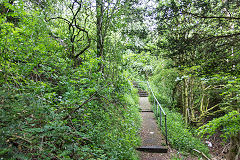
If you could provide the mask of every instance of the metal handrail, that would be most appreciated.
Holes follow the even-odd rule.
[[[153,96],[160,108],[164,115],[165,117],[166,115],[166,114],[161,105],[158,101],[153,92],[148,81],[147,82],[148,88],[149,88]]]
[[[144,82],[146,81],[139,81],[137,82],[142,82],[147,83],[147,86],[151,93],[154,98],[154,108],[152,108],[156,110],[154,112],[156,117],[158,120],[158,115],[160,119],[160,129],[162,126],[162,114],[163,112],[165,123],[165,133],[166,145],[168,145],[167,134],[167,115],[163,109],[161,105],[158,101],[148,81]]]

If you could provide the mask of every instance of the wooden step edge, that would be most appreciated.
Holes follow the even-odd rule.
[[[136,148],[136,150],[144,152],[153,153],[167,153],[168,152],[168,148],[167,147],[159,146],[143,146]]]
[[[151,110],[141,110],[141,112],[154,112]]]

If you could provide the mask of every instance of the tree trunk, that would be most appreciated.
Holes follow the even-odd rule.
[[[192,77],[191,76],[189,80],[190,82],[189,81],[190,87],[189,85],[190,92],[190,96],[189,103],[191,115],[191,121],[195,120],[194,104],[194,78]]]
[[[184,81],[184,96],[185,100],[184,107],[184,115],[186,125],[188,123],[188,119],[189,113],[188,115],[189,111],[189,107],[188,92],[188,84],[189,78],[185,78]]]
[[[103,56],[103,32],[102,34],[103,30],[103,21],[102,23],[103,19],[103,4],[102,0],[96,0],[96,7],[97,15],[96,13],[97,23],[97,57],[99,57]]]
[[[240,158],[240,132],[238,132],[238,134],[234,136],[233,135],[230,139],[230,147],[229,152],[227,158],[229,160],[239,160]]]

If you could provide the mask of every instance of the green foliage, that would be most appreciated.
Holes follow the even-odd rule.
[[[170,1],[163,1],[159,2],[158,11],[158,30],[161,34],[161,38],[158,46],[165,51],[164,55],[174,61],[174,67],[178,68],[180,71],[184,71],[183,76],[191,77],[182,81],[181,91],[179,95],[180,99],[182,99],[178,105],[183,108],[184,117],[187,123],[190,114],[192,120],[198,122],[200,121],[205,122],[210,120],[216,118],[199,129],[202,135],[213,135],[217,130],[221,130],[222,136],[226,138],[230,136],[232,141],[237,141],[236,144],[239,144],[239,139],[233,137],[238,137],[239,127],[239,118],[229,116],[239,110],[239,64],[239,34],[240,32],[239,27],[236,27],[239,22],[239,9],[237,1],[193,0],[172,0]],[[238,150],[239,146],[230,143],[230,150]],[[238,154],[229,150],[229,157],[233,157],[230,153]],[[196,86],[202,83],[202,86]],[[199,109],[195,106],[200,106]]]
[[[176,105],[176,100],[174,100],[174,92],[176,85],[176,81],[175,81],[178,75],[178,71],[177,70],[173,68],[169,68],[169,65],[171,65],[171,61],[162,59],[161,59],[157,61],[153,75],[150,79],[150,83],[154,85],[151,86],[154,86],[154,92],[160,101],[159,102],[168,106],[172,106],[172,107]],[[151,101],[153,100],[152,98]]]
[[[137,81],[144,81],[148,79],[148,77],[152,75],[153,71],[153,65],[152,63],[154,59],[154,58],[148,51],[147,53],[143,52],[140,54],[134,54],[132,51],[128,50],[127,49],[127,53],[123,56],[124,64],[124,65],[128,72],[128,76],[132,79],[136,80]]]
[[[199,135],[203,135],[201,136],[207,135],[207,139],[208,138],[216,133],[216,131],[221,130],[223,134],[220,136],[224,137],[225,140],[232,136],[237,135],[238,132],[240,132],[240,116],[238,112],[237,111],[233,111],[226,114],[224,116],[217,118],[216,118],[204,125],[200,127],[199,126],[198,132],[199,130]]]
[[[117,159],[137,159],[135,148],[139,142],[138,131],[140,118],[138,110],[137,98],[137,91],[133,89],[123,74],[121,70],[107,70],[107,76],[103,76],[99,69],[98,65],[101,59],[96,57],[93,51],[93,47],[88,50],[88,52],[81,56],[82,60],[80,64],[67,56],[69,51],[67,50],[59,39],[53,38],[49,33],[53,28],[45,21],[44,16],[40,11],[33,9],[28,9],[24,10],[24,4],[20,1],[16,7],[12,5],[8,4],[14,11],[14,13],[20,20],[17,25],[7,21],[7,15],[0,16],[0,87],[0,157],[4,159]],[[120,68],[117,64],[118,60],[110,59],[116,68]],[[110,78],[116,76],[114,80]],[[62,29],[60,25],[59,30]]]
[[[81,108],[76,114],[72,114],[70,118],[64,121],[64,118],[69,109],[73,108],[76,102],[81,100],[82,96],[78,97],[74,96],[77,91],[72,89],[67,89],[66,95],[59,99],[59,103],[55,102],[51,99],[46,100],[47,102],[42,102],[37,99],[40,97],[34,94],[31,95],[25,92],[19,95],[2,90],[1,95],[10,95],[8,96],[1,97],[4,103],[1,107],[1,132],[0,132],[2,144],[6,144],[5,146],[1,146],[1,153],[5,158],[9,157],[20,158],[19,156],[32,157],[37,157],[43,159],[50,159],[53,157],[75,159],[94,159],[98,158],[107,159],[132,159],[137,156],[134,154],[135,150],[134,146],[138,145],[139,141],[137,137],[137,133],[139,125],[139,121],[138,108],[134,99],[131,98],[131,95],[126,95],[121,98],[122,103],[126,103],[123,106],[117,103],[115,105],[101,98],[99,102],[92,102],[85,107]],[[102,92],[106,94],[110,92],[106,90]],[[52,107],[51,103],[56,103]]]
[[[238,76],[226,76],[224,77],[216,77],[215,80],[220,81],[221,81],[226,84],[225,85],[224,89],[221,93],[220,95],[224,97],[223,100],[222,106],[227,107],[225,108],[230,108],[232,110],[237,110],[239,108],[240,102],[239,104],[240,97],[238,96],[240,93],[240,77]]]
[[[238,40],[239,28],[234,26],[239,22],[232,20],[238,17],[239,13],[237,5],[237,2],[219,1],[211,0],[207,1],[203,0],[184,0],[180,1],[176,0],[168,1],[159,2],[158,23],[159,31],[163,36],[159,43],[159,47],[166,50],[165,54],[173,59],[176,67],[183,69],[187,67],[195,67],[199,68],[193,73],[199,75],[206,75],[210,76],[216,73],[219,74],[225,74],[238,75],[239,72],[236,59],[239,59],[239,42]]]

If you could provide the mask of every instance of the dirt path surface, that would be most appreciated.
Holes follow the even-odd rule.
[[[142,123],[141,134],[140,133],[142,140],[142,146],[162,146],[165,144],[165,140],[159,129],[156,121],[152,112],[143,112],[141,113],[143,121]],[[168,151],[168,153],[155,153],[139,152],[141,160],[170,160],[172,156],[173,152],[170,148]],[[151,106],[148,100],[148,97],[140,97],[140,106],[143,111],[150,110],[151,110]]]
[[[142,146],[162,146],[164,145],[164,141],[162,140],[162,136],[160,131],[158,128],[156,121],[154,117],[154,113],[152,112],[143,112],[141,113],[143,121],[142,123],[141,134],[142,142]],[[149,100],[148,102],[148,97],[140,97],[140,105],[142,110],[146,110],[150,111],[151,110]]]

